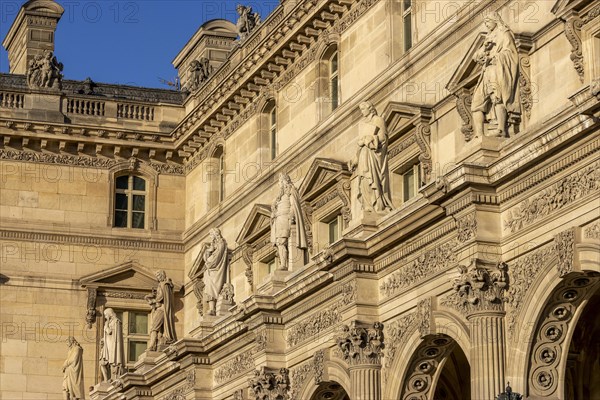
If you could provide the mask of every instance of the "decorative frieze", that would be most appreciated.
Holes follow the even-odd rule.
[[[367,327],[357,321],[353,321],[348,325],[341,325],[340,334],[336,339],[337,345],[341,352],[343,358],[350,366],[361,365],[381,365],[381,359],[383,355],[384,341],[383,324],[379,322],[375,322],[371,327]]]
[[[596,222],[596,223],[589,226],[585,228],[584,233],[585,238],[592,239],[600,239],[600,222]]]
[[[246,351],[239,354],[227,361],[221,366],[216,369],[214,374],[215,384],[221,384],[228,381],[254,368],[254,360],[252,351]]]
[[[417,307],[416,315],[417,327],[419,331],[421,337],[424,337],[431,333],[431,319],[432,299],[428,298],[418,302]]]
[[[600,162],[595,162],[585,168],[565,177],[537,195],[523,200],[520,205],[508,211],[508,217],[505,221],[505,229],[509,229],[514,233],[542,218],[549,215],[579,199],[600,189]]]
[[[342,286],[341,295],[341,302],[340,300],[341,305],[347,305],[355,302],[357,298],[357,292],[356,281],[352,280]]]
[[[163,398],[165,400],[185,400],[187,397],[187,393],[193,390],[195,386],[195,370],[192,370],[188,372],[187,371],[184,383],[182,386],[176,389]]]
[[[323,380],[324,369],[324,365],[325,357],[324,350],[321,349],[315,352],[313,356],[314,374],[314,381],[315,385],[319,385]]]
[[[380,287],[380,291],[384,294],[385,297],[390,297],[413,285],[430,277],[456,263],[457,258],[454,250],[456,246],[456,242],[453,241],[445,243],[425,252],[410,264],[401,267],[389,277],[384,282]]]
[[[319,350],[314,353],[312,360],[308,361],[297,367],[291,370],[291,382],[292,388],[290,392],[290,400],[300,400],[300,391],[305,384],[308,378],[312,375],[314,378],[314,384],[318,385],[323,381],[325,354],[324,350]]]
[[[313,339],[327,329],[342,321],[341,320],[341,314],[339,310],[340,306],[338,303],[326,309],[321,311],[320,311],[305,319],[300,321],[288,330],[286,341],[288,347],[293,347],[308,339]]]
[[[289,372],[288,368],[281,368],[278,373],[268,372],[264,366],[256,370],[254,378],[250,379],[249,384],[251,392],[256,400],[288,400],[291,387],[290,385]]]

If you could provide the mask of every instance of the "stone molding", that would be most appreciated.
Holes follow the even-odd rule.
[[[384,342],[383,324],[377,321],[371,325],[362,323],[353,319],[349,325],[342,325],[340,329],[340,333],[336,340],[337,346],[341,352],[342,357],[350,367],[371,365],[374,366],[381,366],[381,360],[383,356]]]
[[[291,369],[291,388],[289,400],[303,400],[299,398],[301,390],[307,382],[308,378],[312,375],[314,380],[314,385],[319,385],[323,380],[325,355],[325,351],[322,349],[314,352],[312,359],[296,367]]]

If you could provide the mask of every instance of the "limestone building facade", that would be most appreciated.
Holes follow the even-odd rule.
[[[522,1],[344,0],[282,0],[272,13],[261,16],[249,7],[238,6],[239,21],[214,20],[204,23],[172,62],[179,71],[181,90],[162,90],[65,79],[69,69],[54,56],[54,32],[65,9],[53,0],[31,0],[24,4],[2,43],[9,53],[10,73],[0,75],[0,300],[1,312],[0,397],[4,399],[74,399],[81,364],[87,398],[153,400],[267,400],[518,399],[600,399],[597,309],[600,305],[600,4],[591,0]],[[74,383],[63,387],[66,369]]]

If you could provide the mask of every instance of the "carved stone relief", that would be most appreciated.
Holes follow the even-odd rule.
[[[183,385],[173,391],[163,398],[165,400],[185,400],[187,396],[185,395],[194,389],[195,385],[196,376],[195,375],[195,370],[192,370],[186,373],[186,377]]]
[[[589,194],[596,192],[600,189],[600,162],[595,162],[587,167],[565,177],[540,193],[524,200],[519,205],[508,211],[508,218],[504,221],[505,229],[509,229],[514,233],[542,218],[551,214],[556,211]]]
[[[456,225],[458,233],[458,241],[462,243],[467,241],[475,237],[477,233],[477,221],[475,213],[471,213],[461,218],[456,220]]]
[[[313,338],[332,326],[342,321],[341,320],[341,314],[339,310],[340,306],[338,303],[324,310],[318,312],[305,319],[302,320],[297,323],[288,330],[286,340],[288,347],[293,347],[301,343],[310,338]]]
[[[456,255],[454,249],[457,244],[454,241],[445,243],[425,252],[410,264],[401,267],[389,277],[384,282],[380,287],[380,291],[384,294],[385,297],[390,297],[413,285],[447,268],[456,262]]]
[[[387,339],[386,352],[386,356],[384,359],[384,372],[383,376],[384,380],[387,380],[391,365],[396,355],[397,351],[401,349],[405,343],[408,337],[417,327],[417,313],[414,312],[403,316],[392,322],[387,324],[385,330]]]
[[[86,318],[87,328],[90,329],[94,323],[96,319],[96,305],[97,289],[88,287],[87,290],[87,305]]]
[[[289,371],[287,368],[282,368],[276,373],[267,371],[267,369],[263,366],[256,370],[255,371],[255,376],[249,380],[249,385],[251,392],[256,400],[287,400],[289,397],[290,386]]]
[[[242,258],[246,266],[245,274],[247,281],[250,286],[250,290],[252,291],[254,290],[253,271],[253,260],[254,246],[250,245],[246,245],[242,250]]]
[[[33,59],[29,61],[27,73],[27,82],[30,88],[42,88],[61,89],[63,74],[62,76],[63,64],[58,62],[52,51],[46,49],[43,54],[38,55]]]
[[[584,233],[585,238],[592,239],[600,239],[600,222],[596,222],[596,223],[589,226],[585,228]]]
[[[570,229],[557,234],[554,238],[555,250],[558,256],[557,269],[561,278],[572,271],[573,271],[573,264],[575,249],[575,229]]]
[[[432,299],[428,298],[418,302],[416,314],[417,314],[417,327],[422,338],[431,333],[431,319]]]
[[[381,365],[381,360],[383,355],[384,341],[383,324],[379,322],[375,322],[371,328],[357,321],[353,321],[348,325],[343,325],[340,329],[340,335],[336,338],[337,345],[341,352],[343,358],[350,366],[357,365]]]
[[[215,370],[214,375],[215,383],[220,385],[225,382],[229,381],[246,372],[254,368],[254,363],[253,352],[249,350],[237,355],[223,364]]]
[[[290,393],[289,400],[300,400],[300,391],[305,384],[308,378],[313,375],[315,385],[319,385],[323,381],[325,354],[324,350],[317,350],[314,354],[311,360],[300,365],[301,366],[296,367],[291,370],[291,383],[292,387]]]

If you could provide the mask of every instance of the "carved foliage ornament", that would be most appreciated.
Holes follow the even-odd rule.
[[[214,377],[216,383],[221,384],[230,380],[254,368],[254,359],[251,351],[247,351],[237,355],[215,370]]]
[[[384,341],[383,324],[379,322],[375,322],[371,327],[366,327],[357,321],[352,321],[350,325],[343,325],[340,330],[340,334],[336,340],[338,346],[345,361],[350,365],[381,365],[381,359],[383,355]]]
[[[87,300],[87,305],[86,318],[87,328],[90,329],[95,321],[96,319],[96,305],[97,289],[88,287],[87,290],[88,297]]]
[[[414,312],[403,316],[396,320],[386,325],[386,335],[387,339],[386,354],[384,361],[384,379],[386,381],[391,367],[391,364],[395,357],[397,351],[401,349],[410,333],[413,332],[416,326],[417,314]]]
[[[291,371],[291,380],[292,388],[290,392],[290,400],[300,400],[299,395],[300,391],[312,373],[314,377],[314,384],[319,385],[323,380],[324,367],[325,355],[324,350],[319,350],[314,353],[312,360],[311,360],[295,368]]]
[[[600,5],[593,8],[582,18],[575,14],[570,15],[565,22],[565,34],[572,47],[570,57],[574,65],[574,67],[579,76],[581,82],[583,82],[585,73],[584,69],[584,60],[581,37],[581,30],[583,26],[595,18],[600,14]]]
[[[460,266],[458,268],[460,276],[454,280],[453,287],[456,292],[457,296],[452,297],[452,304],[460,311],[467,315],[477,311],[488,310],[503,311],[504,293],[508,286],[507,264],[500,262],[494,267],[487,263],[477,259],[473,259],[468,267]]]
[[[249,380],[250,389],[256,400],[288,400],[290,388],[289,370],[286,368],[281,368],[278,373],[268,372],[264,366],[255,371],[255,376]]]
[[[458,233],[458,241],[462,243],[467,241],[475,237],[477,232],[477,222],[476,215],[477,214],[473,213],[456,220],[456,225]]]

